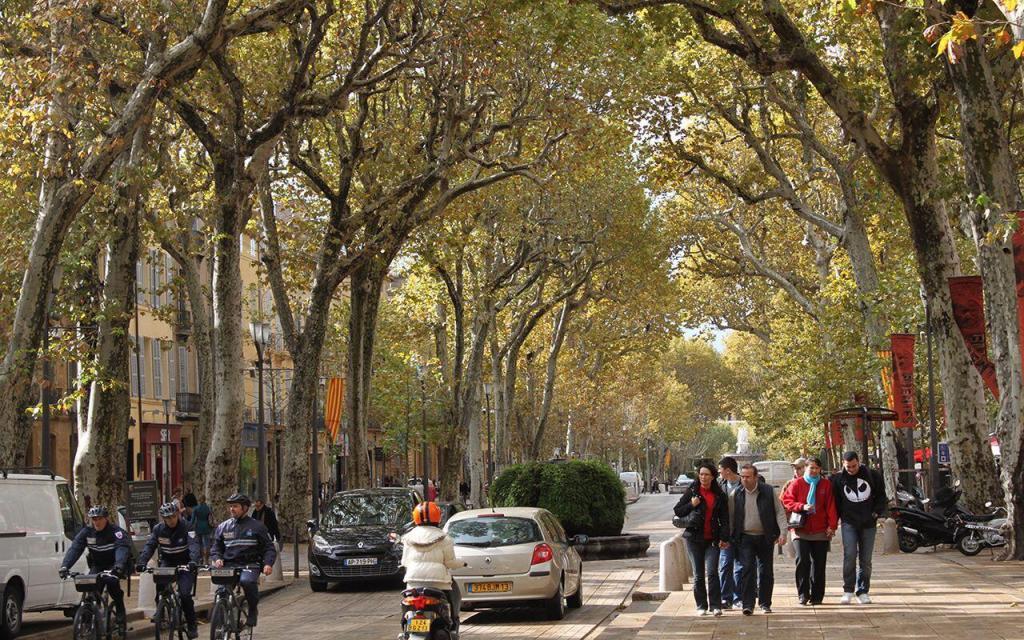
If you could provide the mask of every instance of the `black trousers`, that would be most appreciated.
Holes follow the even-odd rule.
[[[758,604],[762,607],[770,607],[772,603],[772,596],[774,588],[774,541],[764,535],[748,535],[744,534],[739,537],[736,561],[739,566],[741,584],[739,589],[742,594],[743,609],[753,609],[755,601],[755,594]]]
[[[124,592],[120,584],[120,580],[114,576],[102,575],[97,579],[105,588],[110,597],[115,609],[116,613],[122,616],[125,616]]]
[[[820,603],[824,599],[826,588],[826,567],[827,557],[830,547],[830,541],[826,540],[820,541],[807,540],[796,538],[794,544],[796,555],[796,567],[795,576],[798,595],[801,600],[808,600],[814,603]]]

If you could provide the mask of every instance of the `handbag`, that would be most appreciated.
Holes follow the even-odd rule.
[[[800,529],[804,527],[806,522],[806,513],[795,511],[790,513],[787,525],[789,529]]]
[[[673,525],[678,528],[684,529],[697,527],[698,525],[702,524],[703,516],[695,509],[684,517],[674,516],[672,520]]]

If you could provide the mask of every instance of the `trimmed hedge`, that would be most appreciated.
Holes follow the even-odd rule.
[[[569,535],[612,536],[620,534],[624,523],[626,507],[624,486],[613,469],[600,461],[585,461],[571,460],[551,463],[530,462],[509,467],[493,482],[490,492],[491,505],[498,507],[540,507],[550,511],[558,518]]]

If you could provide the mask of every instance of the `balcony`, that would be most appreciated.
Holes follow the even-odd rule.
[[[200,414],[201,402],[201,396],[196,393],[177,393],[175,400],[176,415],[179,420],[197,420]]]
[[[190,311],[179,307],[177,310],[175,317],[175,326],[174,324],[175,335],[179,337],[186,337],[192,334],[192,324]]]

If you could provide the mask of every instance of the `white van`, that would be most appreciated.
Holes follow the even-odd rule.
[[[794,471],[791,462],[783,460],[772,460],[768,461],[761,461],[753,463],[758,472],[764,479],[766,483],[780,490],[789,480],[793,478]]]
[[[18,636],[23,612],[73,609],[80,599],[72,581],[61,581],[57,574],[63,557],[84,521],[80,508],[74,499],[68,481],[52,474],[17,473],[0,470],[0,639],[6,640]],[[84,554],[72,570],[87,571]]]
[[[632,471],[628,471],[619,473],[620,480],[624,485],[626,492],[626,498],[627,502],[634,502],[638,500],[643,488],[643,481],[641,476],[638,472]]]

